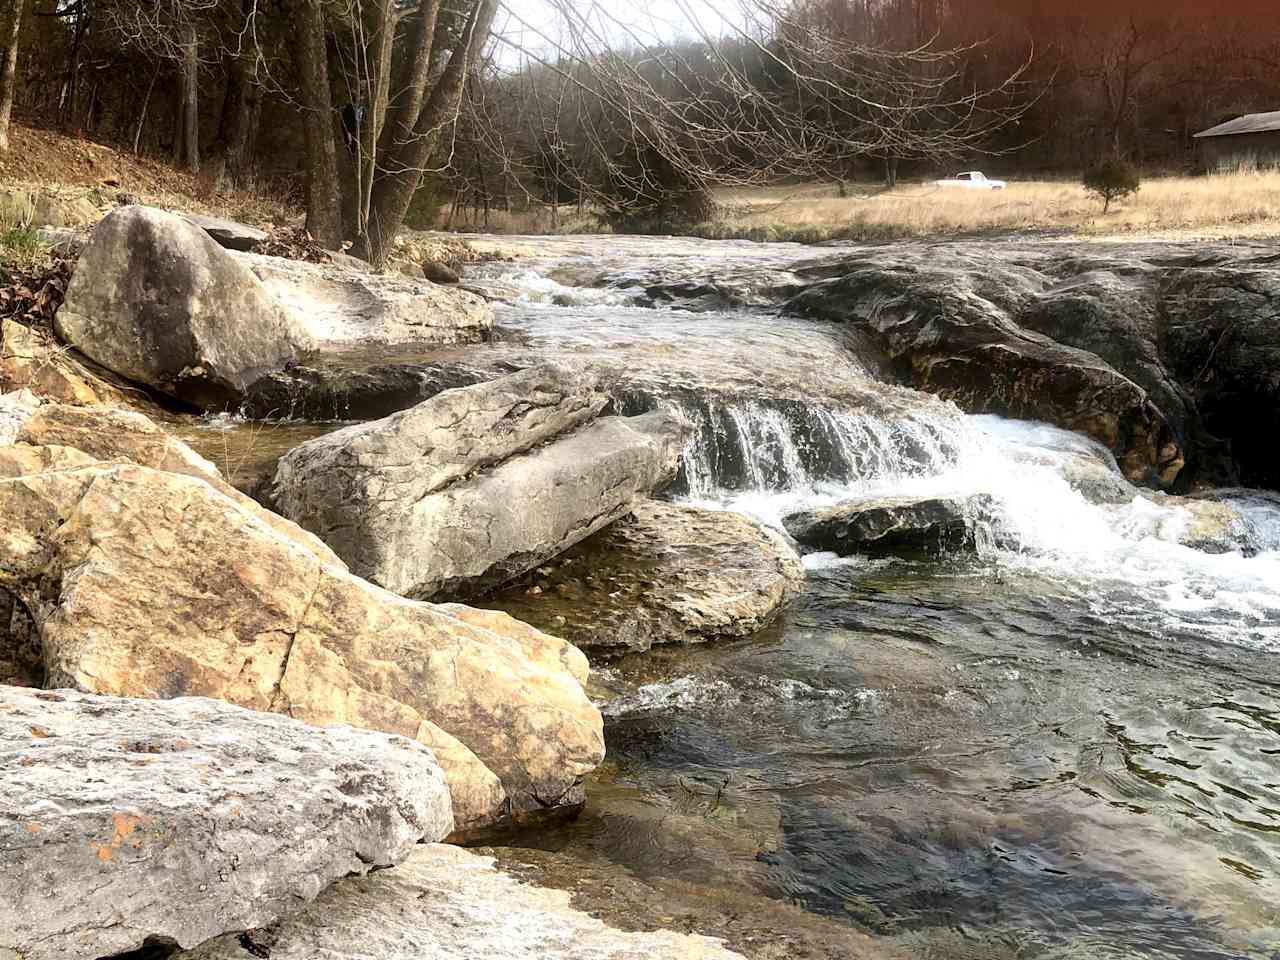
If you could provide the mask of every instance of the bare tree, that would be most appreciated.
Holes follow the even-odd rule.
[[[3,71],[0,75],[0,153],[9,152],[9,128],[16,87],[16,68],[19,46],[19,40],[24,4],[24,0],[11,0],[9,25],[5,38]]]

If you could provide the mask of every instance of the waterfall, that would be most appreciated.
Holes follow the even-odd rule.
[[[773,493],[800,496],[828,491],[875,487],[890,483],[933,476],[955,468],[961,459],[966,430],[962,415],[939,415],[938,405],[923,405],[919,411],[892,418],[879,413],[846,411],[796,400],[751,398],[734,399],[692,395],[660,400],[632,394],[615,401],[620,410],[630,415],[653,407],[657,402],[674,403],[694,427],[694,438],[684,452],[680,473],[671,490],[699,500],[728,494]]]

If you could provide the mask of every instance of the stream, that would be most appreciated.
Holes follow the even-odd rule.
[[[496,307],[500,337],[492,344],[395,359],[428,370],[441,362],[484,369],[552,357],[605,364],[619,411],[677,404],[698,428],[670,497],[704,506],[741,511],[775,527],[794,510],[858,497],[910,493],[989,493],[997,506],[977,522],[975,554],[932,562],[808,555],[806,592],[769,629],[747,641],[654,651],[598,664],[594,689],[606,718],[608,758],[588,787],[589,803],[580,820],[515,838],[503,857],[538,863],[548,883],[612,876],[667,891],[675,911],[684,890],[717,890],[716,911],[749,913],[780,902],[824,921],[825,938],[868,934],[892,956],[1228,958],[1280,956],[1280,501],[1244,490],[1223,493],[1243,517],[1228,553],[1206,554],[1181,543],[1194,519],[1182,501],[1129,487],[1108,452],[1083,437],[1040,424],[965,415],[946,402],[885,382],[836,325],[785,318],[750,297],[750,277],[785,285],[791,265],[823,253],[811,247],[645,238],[550,240],[540,258],[472,268],[467,280],[508,299]],[[248,424],[232,418],[184,426],[183,436],[230,472],[264,463],[335,424]],[[650,303],[653,280],[711,278],[746,289],[740,305],[692,309]]]

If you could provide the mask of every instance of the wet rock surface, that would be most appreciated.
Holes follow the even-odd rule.
[[[444,776],[429,750],[412,740],[343,727],[320,728],[202,698],[152,701],[0,687],[0,848],[6,868],[0,874],[0,946],[31,960],[92,960],[159,942],[191,947],[225,932],[263,926],[300,908],[336,879],[403,861],[422,839],[435,841],[450,833],[453,823]]]
[[[785,519],[786,531],[800,543],[809,548],[844,555],[863,553],[876,555],[909,554],[937,555],[974,546],[976,525],[992,511],[994,501],[988,496],[981,494],[963,497],[910,497],[870,499],[843,503],[829,507],[792,514]]]
[[[813,284],[789,301],[790,312],[846,322],[895,365],[902,381],[952,400],[966,410],[1042,420],[1084,433],[1109,446],[1132,481],[1165,489],[1241,482],[1275,487],[1280,481],[1275,450],[1258,439],[1273,430],[1280,410],[1280,383],[1274,375],[1280,355],[1280,266],[1270,251],[1258,246],[1123,244],[1014,244],[895,245],[891,248],[868,248],[796,270]]]
[[[647,500],[634,508],[632,512],[513,586],[483,601],[598,654],[648,650],[653,644],[688,643],[751,636],[767,625],[804,582],[804,572],[794,551],[780,535],[739,514]]]
[[[385,960],[427,960],[480,957],[493,960],[741,960],[741,956],[711,938],[670,932],[628,934],[570,906],[568,893],[523,884],[494,868],[492,860],[454,847],[423,845],[404,865],[372,875],[340,882],[292,918],[243,938],[225,937],[178,956],[184,960],[241,960],[250,953],[278,960],[358,960],[373,955]]]
[[[283,367],[311,344],[304,330],[274,301],[255,277],[200,229],[177,216],[153,208],[130,206],[115,210],[100,222],[81,256],[53,325],[60,339],[121,376],[196,406],[217,409],[238,403],[248,385],[268,371]]]

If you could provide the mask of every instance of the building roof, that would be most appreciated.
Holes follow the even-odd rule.
[[[1195,134],[1195,138],[1201,138],[1253,133],[1280,131],[1280,111],[1269,112],[1245,115]]]

